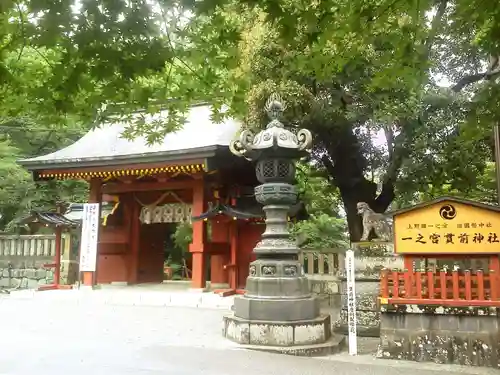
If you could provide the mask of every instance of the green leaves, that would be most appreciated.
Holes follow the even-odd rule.
[[[302,248],[324,250],[331,250],[341,252],[348,248],[348,244],[345,220],[329,216],[325,214],[321,214],[317,215],[313,215],[306,221],[299,222],[293,226],[292,234],[299,238],[303,239],[301,246]]]
[[[300,239],[301,247],[312,249],[342,251],[347,248],[347,231],[345,219],[340,218],[339,212],[341,204],[341,201],[338,190],[330,184],[326,177],[325,172],[312,167],[308,164],[299,163],[298,167],[297,178],[297,187],[300,194],[300,199],[305,203],[309,218],[306,220],[295,223],[292,227],[292,235]]]
[[[16,230],[15,224],[18,219],[26,215],[32,210],[54,210],[57,202],[86,202],[88,194],[87,183],[80,181],[60,181],[40,184],[34,183],[31,175],[22,167],[16,161],[20,158],[52,152],[73,142],[82,135],[82,128],[75,124],[71,126],[68,124],[63,128],[56,131],[41,127],[41,123],[34,124],[27,119],[8,120],[0,118],[0,173],[3,177],[0,183],[0,212],[2,216],[0,220],[0,229]]]
[[[57,201],[85,201],[87,194],[86,183],[70,181],[45,184],[35,184],[30,174],[16,163],[17,159],[53,152],[77,140],[87,129],[74,114],[62,113],[55,110],[58,102],[65,102],[55,93],[46,92],[46,86],[53,76],[53,65],[60,56],[57,51],[25,47],[21,54],[12,52],[4,54],[4,65],[10,74],[9,80],[5,80],[0,86],[1,105],[0,110],[0,173],[5,177],[0,184],[0,229],[14,230],[16,221],[33,209],[54,209]],[[78,99],[73,97],[72,102],[77,103]],[[89,108],[83,105],[79,108]]]
[[[71,130],[93,122],[103,105],[121,103],[119,114],[126,117],[139,108],[152,112],[160,107],[169,109],[170,118],[161,123],[149,123],[139,118],[124,134],[130,137],[144,135],[151,144],[181,126],[188,106],[196,102],[207,101],[214,105],[214,120],[233,115],[251,127],[260,127],[267,121],[261,107],[271,91],[278,91],[287,102],[286,123],[293,128],[306,127],[315,134],[315,145],[311,160],[327,169],[331,184],[339,188],[342,196],[376,202],[377,183],[396,183],[400,193],[423,191],[429,187],[451,183],[454,189],[467,189],[475,184],[490,153],[484,142],[489,138],[492,121],[500,121],[500,88],[494,79],[484,82],[485,60],[499,55],[500,16],[496,4],[477,0],[400,1],[386,0],[262,1],[246,0],[172,1],[162,0],[155,3],[124,0],[22,0],[16,2],[5,0],[0,3],[0,118],[5,123],[22,119],[22,130],[35,124],[50,131]],[[446,92],[437,87],[437,75],[444,76],[454,83],[467,78],[462,88]],[[42,153],[34,147],[20,141],[16,145],[22,154]],[[320,212],[335,217],[321,202],[314,220],[322,220]],[[51,140],[51,147],[61,147],[70,138]],[[43,132],[35,132],[29,142],[37,143]],[[314,194],[327,191],[328,186],[321,186]],[[386,199],[379,209],[388,207]],[[221,113],[225,104],[230,111]]]
[[[173,242],[176,248],[181,251],[182,254],[187,253],[189,245],[192,241],[192,227],[190,223],[181,223],[176,226],[176,230],[171,236]]]

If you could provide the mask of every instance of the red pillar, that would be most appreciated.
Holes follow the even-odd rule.
[[[404,261],[404,269],[411,273],[412,272],[413,272],[415,267],[414,266],[415,258],[411,255],[405,255],[404,258],[403,263]]]
[[[229,282],[230,288],[235,290],[239,287],[238,282],[238,260],[237,256],[238,236],[238,221],[232,221],[230,224],[230,259],[231,267],[229,271]]]
[[[192,224],[193,229],[192,242],[189,247],[189,250],[192,254],[192,288],[197,289],[204,289],[206,286],[206,271],[205,273],[206,258],[204,253],[207,234],[206,231],[206,221],[197,221]],[[201,215],[205,211],[206,207],[204,185],[204,180],[197,180],[193,188],[193,200],[192,215],[195,216]]]
[[[489,267],[490,265],[490,275],[491,291],[492,299],[497,298],[498,298],[498,294],[500,289],[500,258],[498,254],[492,254],[490,258]]]
[[[61,268],[61,255],[62,233],[62,227],[58,226],[56,226],[55,231],[55,261],[54,280],[54,284],[56,287],[59,286],[60,282]]]
[[[90,182],[89,191],[89,199],[88,203],[97,203],[101,204],[101,200],[102,192],[101,193],[102,181],[98,178],[91,178],[89,184]],[[82,281],[84,286],[92,287],[96,285],[97,279],[96,274],[97,272],[99,256],[98,257],[99,249],[99,244],[98,249],[96,256],[97,257],[96,262],[96,272],[82,272]],[[99,218],[100,214],[101,207],[99,207]],[[101,228],[99,224],[99,233]]]
[[[132,195],[126,197],[124,204],[128,205],[127,210],[129,216],[130,224],[129,222],[130,234],[130,245],[128,261],[128,283],[133,284],[138,283],[138,276],[140,232],[140,223],[139,219],[141,207],[139,205],[133,198]]]

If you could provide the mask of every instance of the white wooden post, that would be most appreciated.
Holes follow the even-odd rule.
[[[348,335],[349,355],[357,355],[357,331],[356,304],[355,281],[355,275],[354,254],[353,250],[350,249],[346,251],[346,262],[347,290],[348,324]]]

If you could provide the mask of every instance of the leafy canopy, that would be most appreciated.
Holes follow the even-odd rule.
[[[363,199],[378,211],[386,210],[398,192],[425,190],[430,186],[449,184],[455,189],[463,190],[474,186],[490,155],[488,144],[491,122],[500,120],[498,83],[498,36],[500,16],[495,4],[477,0],[422,0],[416,1],[370,0],[279,1],[229,0],[192,1],[68,0],[3,0],[0,5],[0,91],[3,103],[2,116],[7,120],[25,115],[31,120],[63,125],[69,116],[78,116],[76,120],[95,117],[103,104],[124,103],[120,108],[125,115],[140,107],[154,112],[159,99],[172,114],[167,124],[136,123],[128,131],[129,136],[146,134],[151,142],[179,126],[188,105],[201,100],[212,102],[216,119],[224,115],[220,111],[226,103],[231,109],[224,114],[239,117],[252,127],[262,126],[262,103],[272,91],[279,91],[288,103],[287,124],[293,127],[307,127],[315,133],[316,142],[313,158],[327,173],[331,183],[338,188],[347,213],[352,238],[359,234],[359,219],[355,212],[355,204]],[[447,77],[453,84],[449,89],[440,88],[435,81],[438,75]]]
[[[64,114],[55,112],[39,93],[45,92],[44,81],[51,73],[50,67],[51,61],[57,58],[56,54],[47,55],[47,61],[32,49],[25,47],[22,54],[5,51],[3,63],[8,70],[16,73],[14,85],[9,82],[0,83],[0,93],[2,100],[0,107],[0,173],[4,177],[0,183],[1,196],[0,201],[0,230],[17,230],[16,223],[19,219],[29,214],[30,210],[53,210],[59,202],[81,202],[87,200],[87,187],[85,183],[76,181],[61,181],[42,184],[34,183],[28,172],[15,162],[19,159],[30,157],[55,151],[75,141],[82,136],[88,127],[75,114]]]

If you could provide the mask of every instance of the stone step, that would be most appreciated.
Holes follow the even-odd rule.
[[[317,357],[322,356],[326,356],[338,353],[345,348],[346,342],[345,336],[341,335],[333,335],[330,339],[323,343],[300,346],[275,346],[253,345],[239,345],[239,348],[244,349],[260,351],[290,355],[297,356]]]

